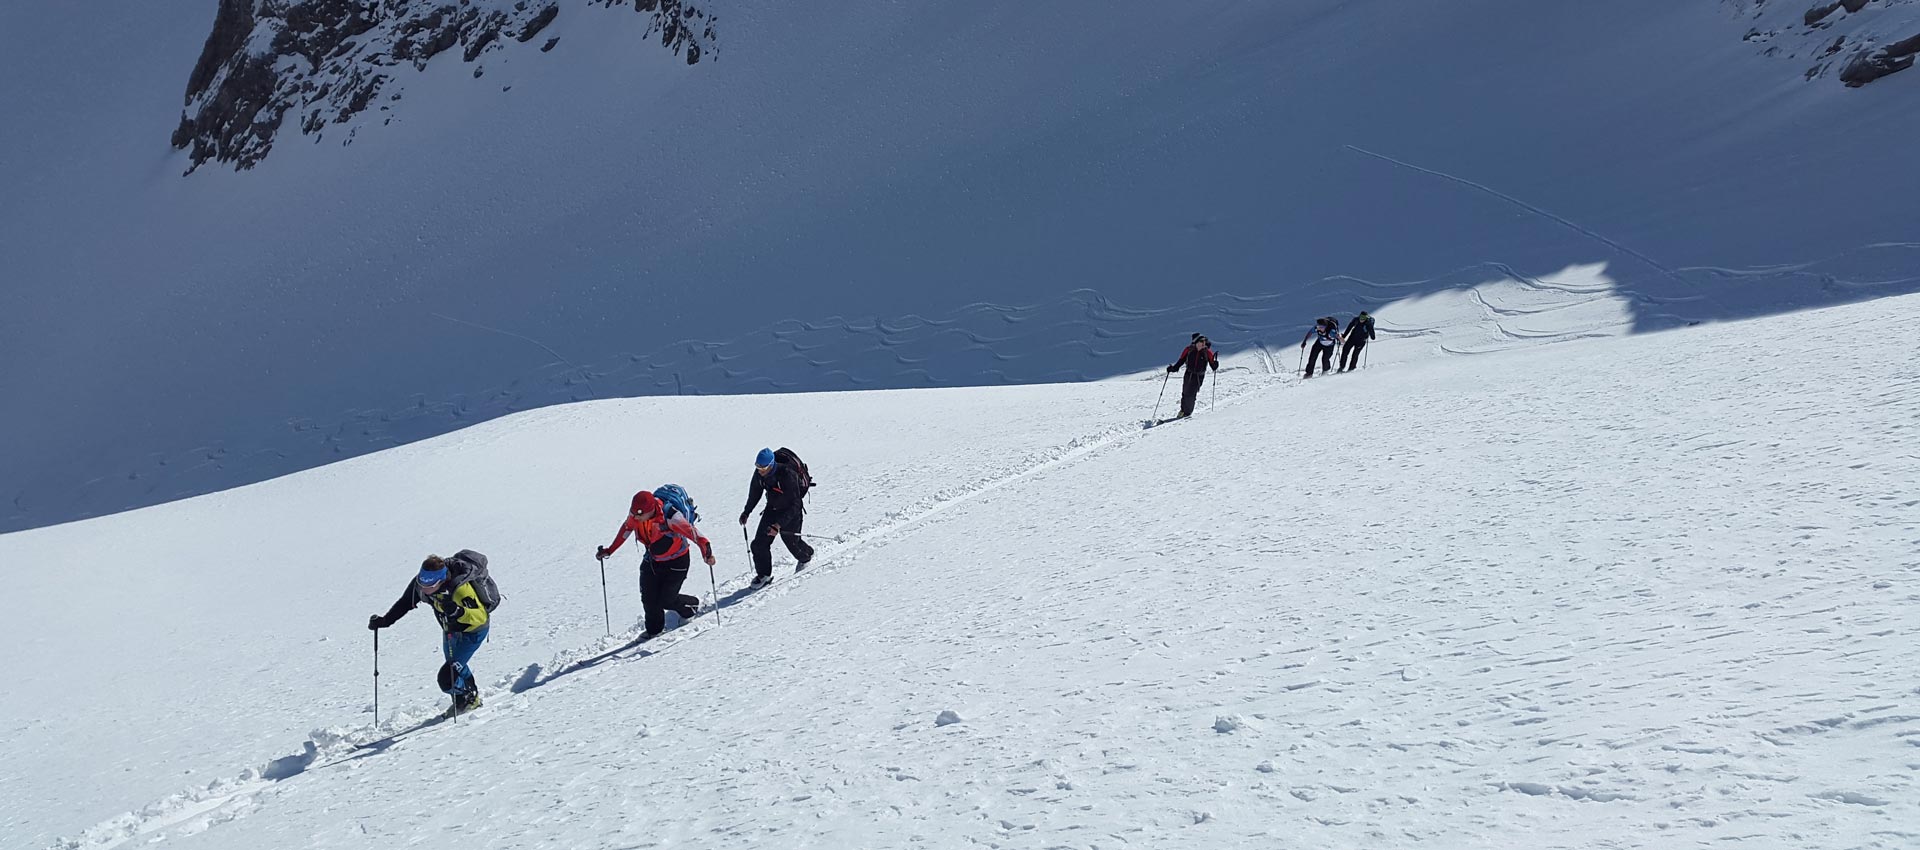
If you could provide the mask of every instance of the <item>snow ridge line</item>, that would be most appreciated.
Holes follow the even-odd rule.
[[[403,709],[396,710],[386,722],[353,727],[331,727],[315,730],[301,746],[301,751],[196,788],[175,793],[54,842],[50,850],[107,850],[205,815],[204,828],[236,820],[258,807],[258,796],[309,771],[335,766],[365,753],[371,745],[432,731],[432,719],[441,712]],[[1023,458],[1016,471],[935,494],[864,528],[841,536],[833,549],[823,551],[809,570],[723,607],[748,609],[760,607],[791,592],[792,586],[818,573],[844,568],[858,562],[860,553],[935,519],[954,507],[1038,475],[1125,446],[1150,434],[1130,419],[1113,426]],[[625,661],[647,657],[717,628],[709,616],[675,628],[636,647],[639,625],[618,634],[503,676],[482,692],[489,709],[517,694],[585,669],[582,662]],[[1269,388],[1300,383],[1299,377],[1271,373],[1266,379],[1241,382],[1215,405],[1229,408],[1247,401]],[[720,583],[713,604],[716,609],[728,591],[737,593],[743,585],[738,575]]]

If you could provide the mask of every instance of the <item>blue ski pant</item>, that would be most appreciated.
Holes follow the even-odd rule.
[[[471,693],[477,689],[468,663],[487,637],[490,628],[489,624],[473,632],[456,632],[443,634],[443,652],[446,662],[440,671],[439,682],[441,689],[449,695],[461,695]]]

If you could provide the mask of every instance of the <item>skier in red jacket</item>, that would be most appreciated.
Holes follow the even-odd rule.
[[[706,564],[712,567],[716,562],[710,543],[684,515],[665,517],[661,501],[650,492],[641,491],[632,498],[630,513],[610,545],[596,548],[596,557],[602,561],[619,549],[630,534],[647,549],[641,568],[641,588],[645,622],[644,638],[654,637],[665,629],[665,611],[674,610],[684,622],[696,616],[701,602],[699,597],[681,594],[680,590],[688,575],[692,548],[697,545]]]

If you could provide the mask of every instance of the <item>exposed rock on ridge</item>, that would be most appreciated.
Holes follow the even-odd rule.
[[[175,147],[190,151],[190,172],[210,160],[248,169],[266,157],[289,117],[303,135],[353,121],[385,94],[384,112],[401,97],[395,75],[405,63],[419,71],[458,45],[462,62],[472,63],[487,53],[531,41],[560,15],[559,0],[221,0],[212,30],[189,77],[182,117],[170,140]],[[710,55],[717,44],[713,18],[684,0],[590,0],[594,6],[628,6],[652,18],[646,33],[691,65]],[[540,50],[551,50],[558,39],[548,39]]]
[[[1767,0],[1727,0],[1742,17],[1753,20],[1743,39],[1762,46],[1764,55],[1813,60],[1803,75],[1808,80],[1835,77],[1847,87],[1858,87],[1911,67],[1920,51],[1920,0],[1819,0],[1801,12]]]

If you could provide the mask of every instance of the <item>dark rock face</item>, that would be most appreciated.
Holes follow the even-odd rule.
[[[350,122],[378,101],[378,111],[390,111],[401,97],[394,82],[397,66],[406,63],[419,70],[458,45],[462,61],[473,63],[486,53],[531,41],[559,17],[559,0],[220,0],[214,26],[188,79],[185,109],[170,142],[190,154],[192,170],[211,160],[246,170],[266,157],[290,113],[302,134],[315,134]],[[717,45],[713,18],[684,0],[595,0],[608,7],[632,5],[639,13],[653,16],[646,36],[659,34],[662,45],[694,65]],[[559,39],[552,38],[540,50],[551,51]],[[348,141],[358,127],[347,127]]]
[[[1920,34],[1868,53],[1857,54],[1840,73],[1840,80],[1849,87],[1858,87],[1878,79],[1913,66],[1916,54],[1920,52]]]
[[[684,54],[688,65],[696,64],[715,45],[717,38],[714,29],[715,19],[685,0],[595,0],[610,7],[631,5],[638,13],[654,15],[647,35],[659,34],[662,46],[668,48],[676,55]]]
[[[1752,21],[1742,40],[1760,45],[1764,55],[1812,61],[1803,76],[1810,81],[1833,76],[1849,88],[1861,86],[1913,66],[1920,36],[1908,36],[1920,28],[1920,0],[1820,0],[1800,13],[1769,4],[1764,0],[1727,0],[1738,16]]]

